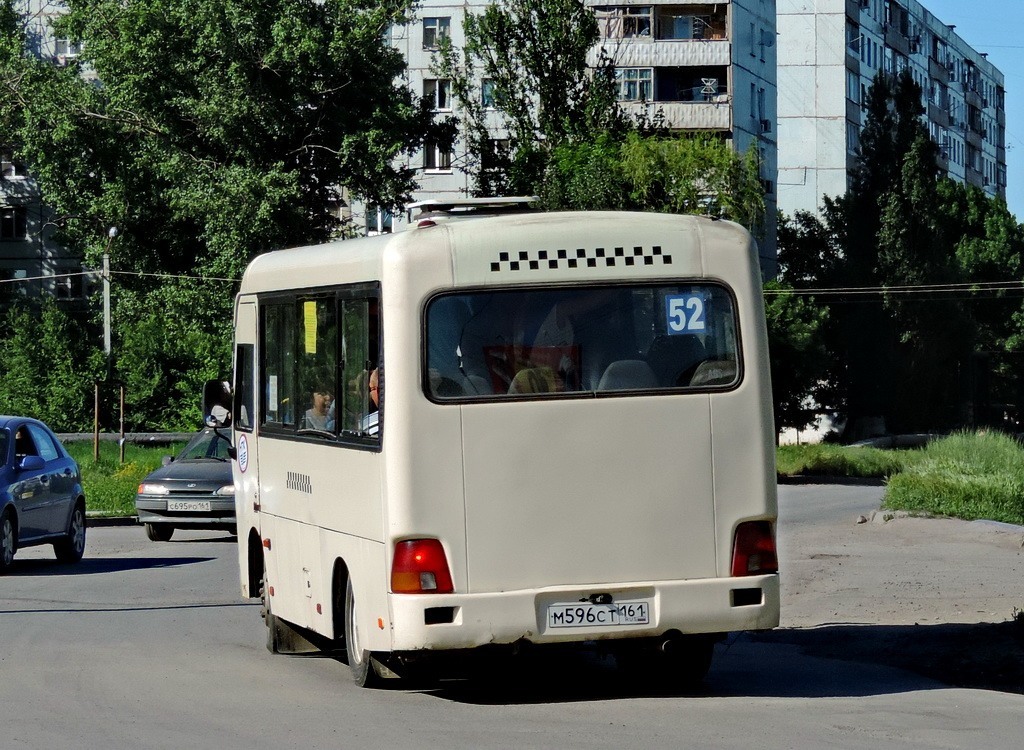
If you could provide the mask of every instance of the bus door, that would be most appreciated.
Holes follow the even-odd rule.
[[[237,529],[240,542],[238,546],[241,570],[249,570],[252,545],[246,543],[250,535],[256,535],[256,549],[260,549],[260,500],[258,462],[258,442],[256,438],[255,390],[257,319],[256,301],[240,301],[237,307],[235,330],[234,375],[234,410],[233,419],[236,456],[234,467],[235,475],[235,501]],[[258,595],[258,591],[242,592],[250,597]]]

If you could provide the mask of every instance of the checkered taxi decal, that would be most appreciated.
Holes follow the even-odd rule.
[[[586,249],[580,248],[572,250],[568,249],[509,252],[500,252],[498,261],[490,264],[491,272],[611,267],[667,265],[672,263],[672,255],[663,253],[661,246],[655,245],[647,249],[643,246]]]

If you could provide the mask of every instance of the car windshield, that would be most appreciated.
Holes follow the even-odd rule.
[[[680,390],[733,387],[740,377],[735,304],[726,289],[715,283],[682,283],[485,291],[440,295],[430,302],[426,312],[428,395],[437,400],[468,398],[566,397],[605,392],[676,392]]]
[[[229,444],[227,439],[217,434],[211,429],[206,429],[195,435],[178,456],[176,460],[200,460],[204,459],[219,460],[229,460],[228,452]]]

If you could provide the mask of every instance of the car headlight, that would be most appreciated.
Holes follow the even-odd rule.
[[[221,496],[234,495],[235,491],[234,484],[223,486],[217,490],[215,494]]]
[[[139,485],[138,494],[155,495],[165,495],[170,494],[170,490],[165,486],[160,484],[143,483]]]

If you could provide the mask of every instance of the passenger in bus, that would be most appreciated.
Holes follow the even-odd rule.
[[[328,430],[329,415],[333,399],[329,389],[321,385],[316,388],[312,395],[312,407],[305,412],[304,427],[309,429]]]
[[[373,411],[367,414],[362,420],[360,426],[360,430],[364,433],[370,435],[377,435],[379,430],[378,416],[379,414],[379,375],[378,368],[374,368],[369,376],[368,388],[369,392],[369,398],[372,403]]]

